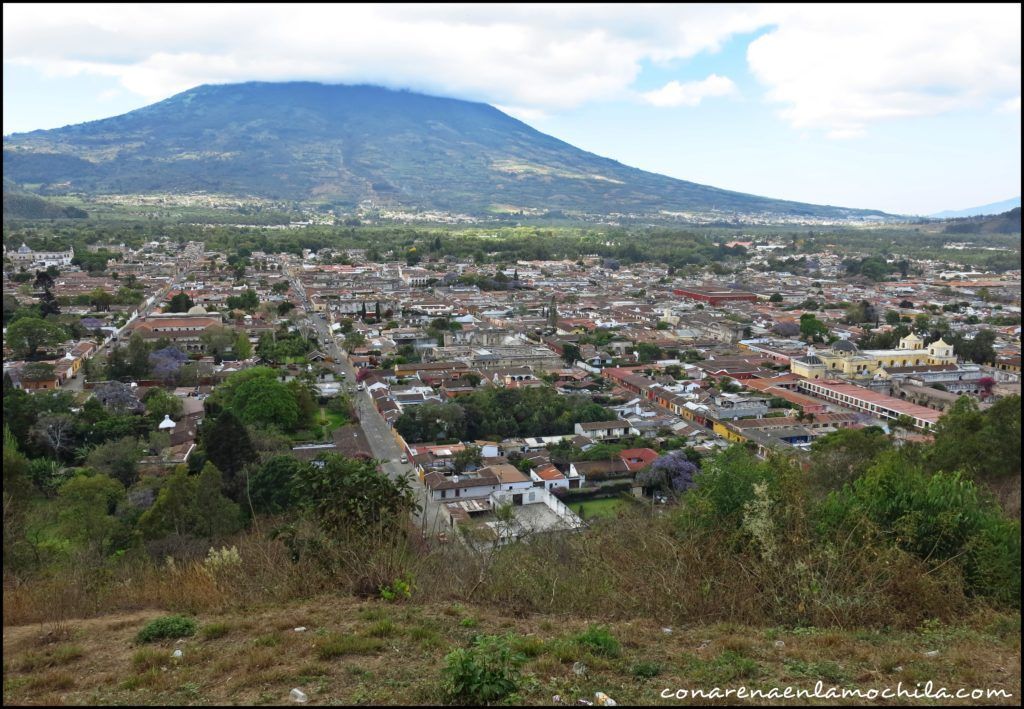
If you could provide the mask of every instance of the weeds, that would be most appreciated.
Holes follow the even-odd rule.
[[[282,639],[280,633],[271,633],[266,635],[260,636],[255,639],[254,644],[259,647],[274,647],[279,645]]]
[[[327,637],[317,643],[316,652],[318,658],[322,660],[328,660],[347,655],[355,655],[372,654],[382,649],[384,644],[380,639],[351,635],[334,634]]]
[[[520,689],[521,677],[519,669],[526,658],[512,649],[510,636],[478,636],[470,648],[460,648],[447,655],[445,659],[446,665],[443,671],[441,690],[447,700],[452,703],[481,705],[509,699]]]
[[[227,635],[231,631],[231,626],[226,623],[212,623],[203,626],[200,631],[200,634],[205,641],[213,640],[221,638]]]
[[[160,640],[190,637],[196,633],[196,623],[188,618],[176,615],[162,617],[149,622],[139,632],[136,638],[138,642],[152,642]]]
[[[17,666],[20,672],[32,672],[42,668],[57,667],[76,661],[84,656],[84,651],[79,645],[63,645],[41,652],[27,652],[21,658]]]
[[[647,679],[655,677],[661,673],[661,667],[658,663],[647,661],[642,661],[633,665],[631,671],[634,676],[641,679]]]
[[[164,651],[148,648],[142,648],[133,655],[132,664],[136,672],[144,672],[165,665],[168,661],[168,653]]]
[[[379,638],[389,637],[395,633],[396,627],[394,623],[389,619],[383,619],[378,621],[367,630],[367,634],[372,637]]]
[[[619,642],[606,627],[591,624],[588,629],[574,638],[577,644],[596,655],[611,658],[619,657],[621,650]]]

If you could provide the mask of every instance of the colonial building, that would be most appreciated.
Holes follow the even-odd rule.
[[[69,266],[74,256],[74,251],[72,247],[65,251],[54,251],[50,252],[34,251],[24,243],[14,252],[8,253],[5,246],[3,252],[4,256],[10,258],[13,264],[17,266],[47,268],[51,266]]]
[[[837,377],[852,379],[872,379],[884,368],[893,368],[948,365],[956,365],[957,359],[952,347],[940,338],[926,347],[921,339],[912,333],[900,340],[899,349],[887,350],[861,350],[853,343],[847,340],[838,340],[827,349],[816,351],[813,347],[809,348],[806,356],[791,359],[790,368],[793,373],[808,379],[821,379]]]
[[[138,320],[132,329],[133,334],[137,332],[144,340],[150,341],[165,338],[172,344],[187,352],[202,352],[206,348],[201,336],[210,328],[223,325],[220,315],[207,315],[204,310],[202,314],[177,314],[173,316],[157,315],[142,318]]]

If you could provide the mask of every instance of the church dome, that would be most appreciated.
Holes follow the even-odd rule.
[[[832,344],[832,350],[837,353],[854,353],[858,352],[858,347],[852,342],[848,340],[843,340],[841,339]]]
[[[203,315],[207,314],[206,309],[201,305],[197,304],[188,309],[187,314],[190,315]]]

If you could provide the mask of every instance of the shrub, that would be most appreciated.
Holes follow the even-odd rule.
[[[180,615],[162,617],[149,622],[137,635],[137,642],[151,642],[166,639],[173,639],[187,637],[194,635],[196,631],[196,623],[190,619]]]
[[[958,473],[927,474],[897,451],[883,454],[867,472],[853,483],[827,498],[819,514],[824,534],[831,534],[834,529],[854,528],[860,519],[866,518],[885,535],[894,539],[898,547],[938,568],[948,562],[953,562],[963,575],[970,592],[1019,608],[1021,567],[1020,522],[1007,517],[975,484]]]
[[[620,653],[620,646],[618,641],[605,627],[596,625],[590,625],[588,629],[574,638],[577,644],[593,652],[594,654],[612,658],[617,657]]]
[[[396,580],[392,584],[381,586],[379,590],[382,599],[388,601],[407,600],[411,598],[413,586],[411,578],[407,577]]]
[[[509,698],[518,691],[521,679],[519,669],[525,658],[511,648],[512,636],[478,636],[471,647],[457,649],[446,656],[446,665],[443,671],[442,692],[450,703],[482,705]]]

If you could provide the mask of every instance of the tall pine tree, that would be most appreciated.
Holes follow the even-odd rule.
[[[208,419],[203,424],[201,438],[207,459],[223,473],[223,490],[228,497],[237,502],[243,499],[245,484],[243,473],[245,466],[257,458],[247,430],[240,420],[229,410],[224,410],[212,420]]]

